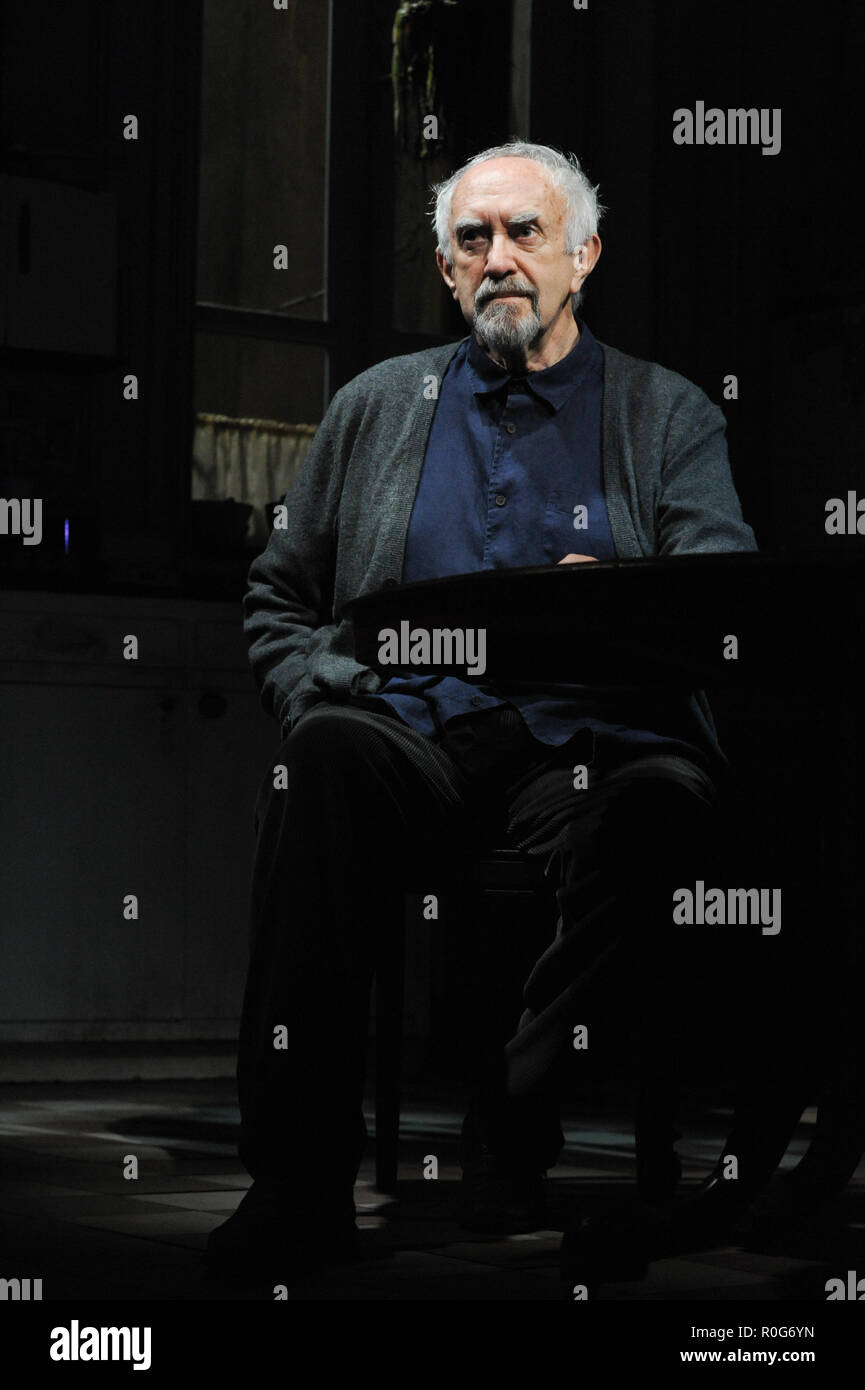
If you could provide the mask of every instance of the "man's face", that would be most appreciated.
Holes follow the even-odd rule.
[[[490,160],[465,173],[453,191],[450,222],[450,264],[437,254],[440,271],[481,343],[496,355],[510,360],[524,358],[545,341],[574,329],[569,298],[579,289],[600,249],[599,239],[580,255],[565,253],[565,202],[542,167],[526,158],[507,157]]]

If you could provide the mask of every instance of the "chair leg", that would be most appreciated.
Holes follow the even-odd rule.
[[[389,949],[384,952],[376,976],[376,1189],[392,1195],[397,1188],[404,989],[404,940],[403,923]]]

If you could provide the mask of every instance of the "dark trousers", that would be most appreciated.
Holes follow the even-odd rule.
[[[559,750],[536,742],[513,709],[485,712],[450,724],[443,741],[429,739],[388,716],[359,707],[320,705],[303,717],[279,750],[286,786],[277,789],[272,767],[264,779],[256,811],[258,838],[251,911],[251,957],[241,1025],[238,1072],[242,1125],[240,1156],[255,1179],[305,1185],[348,1201],[365,1141],[362,1103],[370,986],[378,957],[403,919],[405,889],[459,868],[498,842],[522,849],[541,862],[559,915],[550,925],[550,943],[525,984],[524,1007],[488,1092],[528,1115],[564,1057],[579,1066],[573,1028],[585,1025],[589,1048],[603,1046],[604,1031],[617,1026],[607,990],[603,1018],[592,1010],[599,979],[621,970],[651,986],[643,991],[655,1023],[655,1046],[647,1071],[676,1042],[664,1036],[670,965],[681,949],[681,929],[672,927],[672,893],[711,875],[714,787],[705,771],[686,758],[651,751],[616,762],[595,753],[592,734],[584,729]],[[507,1137],[542,1169],[555,1161],[562,1134],[542,1125],[515,1125]],[[575,790],[574,768],[588,767],[588,786]],[[492,1124],[504,1113],[494,1099]]]

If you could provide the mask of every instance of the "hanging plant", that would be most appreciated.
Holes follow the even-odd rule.
[[[444,149],[446,133],[446,114],[442,108],[439,75],[447,37],[452,33],[450,12],[457,8],[460,0],[403,0],[395,14],[392,33],[392,75],[394,131],[401,148],[412,151],[420,159],[434,157]]]

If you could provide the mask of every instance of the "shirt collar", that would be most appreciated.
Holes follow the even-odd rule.
[[[578,341],[568,354],[550,367],[518,376],[497,363],[481,348],[473,333],[469,340],[467,359],[474,395],[489,395],[507,386],[514,380],[524,383],[530,390],[558,411],[586,377],[595,356],[596,341],[583,319],[576,318],[580,334]]]

